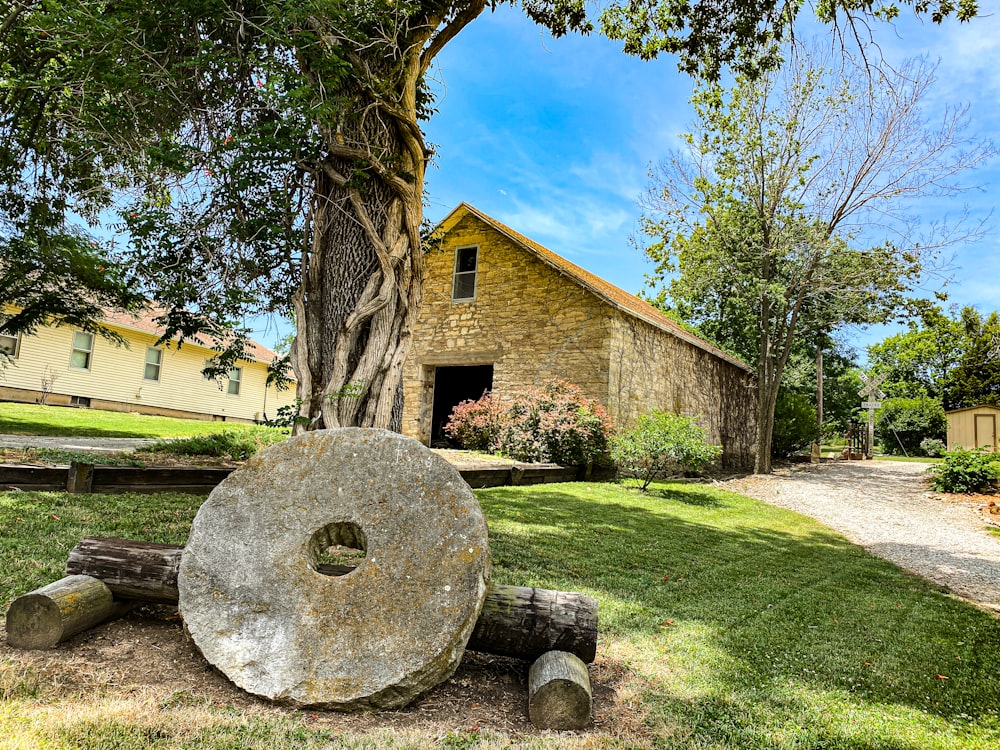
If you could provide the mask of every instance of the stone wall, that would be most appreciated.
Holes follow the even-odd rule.
[[[607,401],[608,366],[607,353],[613,311],[601,300],[474,217],[466,216],[450,231],[441,246],[428,252],[423,308],[413,335],[413,346],[404,371],[404,396],[403,433],[424,442],[430,438],[435,366],[494,365],[494,390],[508,394],[554,379],[565,379],[581,387],[586,395],[603,403]],[[452,302],[452,282],[456,247],[479,246],[476,296],[473,301]]]
[[[699,417],[713,443],[724,445],[724,464],[735,467],[752,464],[755,423],[755,394],[748,371],[645,321],[626,313],[547,263],[530,250],[471,215],[466,215],[446,234],[440,246],[427,253],[424,305],[413,335],[413,347],[404,369],[403,433],[427,444],[431,438],[435,371],[438,366],[493,365],[493,389],[508,396],[551,379],[563,379],[579,385],[586,395],[605,405],[616,428],[631,427],[639,415],[654,409]],[[475,298],[470,301],[451,301],[456,248],[478,246],[478,272]]]
[[[752,465],[756,432],[756,393],[751,376],[746,370],[634,317],[617,313],[610,345],[610,377],[607,404],[617,427],[626,428],[632,426],[641,414],[654,410],[697,416],[711,443],[723,446],[723,465],[736,468]]]

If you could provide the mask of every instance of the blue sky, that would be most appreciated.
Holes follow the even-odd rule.
[[[515,9],[504,6],[475,20],[440,54],[434,75],[439,92],[438,113],[425,127],[427,139],[437,147],[436,163],[427,171],[427,217],[436,222],[463,200],[629,292],[639,292],[651,267],[629,241],[640,213],[636,201],[646,188],[648,167],[661,159],[691,123],[691,80],[676,71],[676,60],[668,56],[649,63],[626,57],[616,44],[595,35],[554,40]],[[905,19],[895,27],[877,27],[877,44],[891,62],[922,54],[941,61],[928,115],[945,105],[970,104],[974,130],[989,139],[1000,130],[1000,17],[992,16],[961,25],[952,22],[941,27]],[[989,237],[976,243],[953,247],[951,302],[974,305],[987,312],[999,307],[1000,257],[997,240]],[[927,202],[918,209],[927,222],[957,215],[966,204],[975,216],[985,218],[993,210],[1000,185],[1000,164],[994,163],[965,177],[969,184],[983,186],[950,201]],[[848,339],[859,347],[884,337],[886,330],[848,332]],[[991,224],[1000,232],[1000,215]]]

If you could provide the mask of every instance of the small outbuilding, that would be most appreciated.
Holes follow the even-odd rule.
[[[992,405],[977,405],[977,406],[961,408],[946,412],[947,424],[947,445],[949,452],[960,447],[968,449],[986,448],[993,452],[998,452],[997,431],[997,424],[1000,419],[1000,406]]]

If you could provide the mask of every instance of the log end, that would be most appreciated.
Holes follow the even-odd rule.
[[[104,583],[90,576],[74,575],[62,579],[18,598],[11,604],[6,616],[7,641],[11,647],[22,649],[46,649],[54,647],[61,641],[95,625],[119,611],[114,602],[112,593]]]
[[[529,689],[528,700],[529,718],[534,725],[541,729],[567,730],[584,728],[590,723],[592,708],[592,692],[586,665],[576,656],[568,652],[551,651],[544,654],[534,662],[529,672]]]
[[[51,649],[63,639],[63,621],[58,606],[47,596],[30,593],[16,599],[10,606],[6,615],[7,644],[16,649]]]

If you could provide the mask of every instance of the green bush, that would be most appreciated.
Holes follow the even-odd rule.
[[[921,442],[926,439],[944,440],[948,424],[941,403],[928,397],[918,398],[897,398],[885,400],[875,419],[875,437],[886,453],[900,455],[904,452],[909,455],[922,455]]]
[[[635,428],[615,436],[611,442],[611,457],[622,472],[639,478],[643,483],[641,488],[644,492],[653,480],[676,472],[680,469],[692,472],[698,472],[721,455],[721,447],[709,444],[704,430],[694,422],[696,418],[654,411],[640,417]]]
[[[1000,468],[997,464],[998,456],[982,448],[972,451],[959,448],[953,451],[945,453],[943,462],[930,468],[933,475],[932,484],[934,489],[940,492],[959,493],[971,493],[984,488],[1000,475]]]
[[[920,449],[922,454],[933,458],[941,457],[946,451],[946,445],[942,440],[935,438],[924,438],[920,444]]]
[[[162,440],[149,447],[149,451],[176,455],[226,457],[236,460],[246,460],[261,449],[286,439],[288,434],[280,430],[230,430],[168,441]]]
[[[776,404],[771,446],[772,456],[785,458],[810,445],[817,438],[817,416],[815,403],[811,397],[795,392],[781,391]]]

